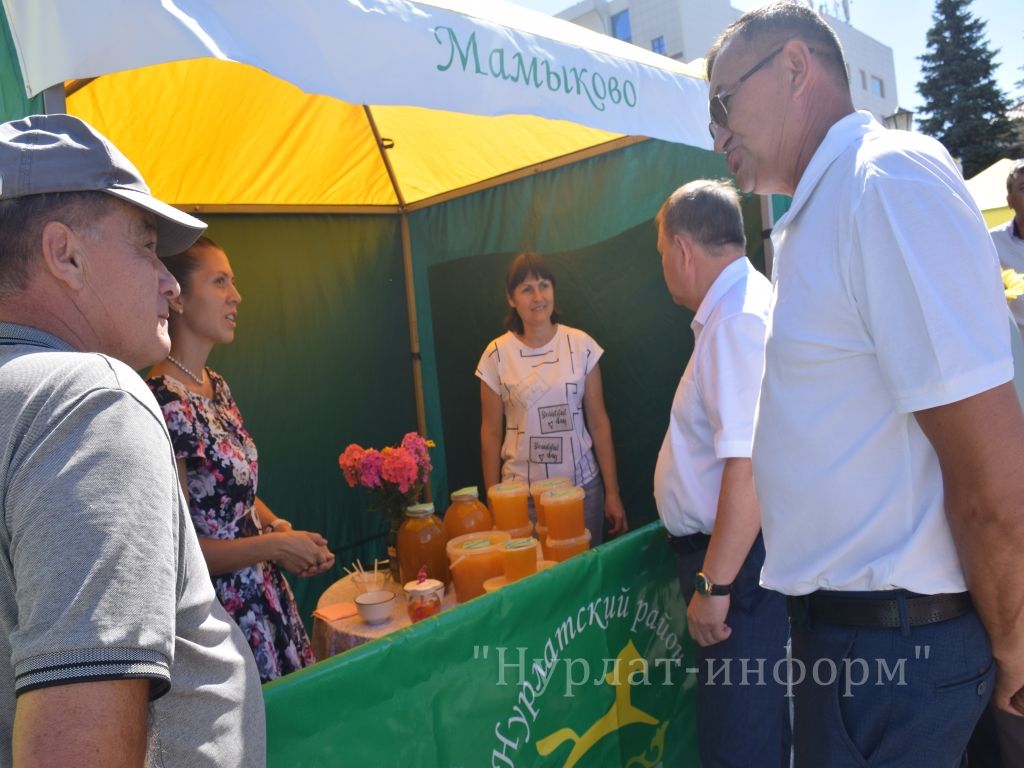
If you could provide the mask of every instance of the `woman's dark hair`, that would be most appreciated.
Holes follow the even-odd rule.
[[[507,297],[511,297],[516,287],[530,277],[548,280],[554,289],[556,282],[554,274],[540,255],[533,252],[524,252],[516,256],[507,269],[505,280]],[[524,334],[524,327],[522,319],[515,308],[510,305],[505,321],[505,325],[508,330],[519,335]],[[557,308],[553,308],[551,316],[551,323],[557,323],[559,319]]]
[[[201,247],[210,247],[220,250],[224,250],[210,238],[205,236],[200,236],[194,244],[181,253],[162,259],[165,266],[180,285],[182,293],[187,293],[192,273],[196,271],[200,265],[200,259],[195,250]]]

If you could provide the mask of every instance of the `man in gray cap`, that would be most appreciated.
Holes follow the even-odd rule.
[[[161,360],[169,351],[168,302],[180,289],[158,258],[184,250],[202,233],[205,224],[153,198],[137,170],[112,144],[77,117],[44,114],[0,125],[0,556],[0,765],[93,766],[262,766],[265,762],[264,716],[258,675],[244,638],[217,602],[178,482],[172,447],[158,406],[135,370]]]

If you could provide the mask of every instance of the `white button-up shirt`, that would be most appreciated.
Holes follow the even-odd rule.
[[[990,234],[995,245],[1000,263],[1003,268],[1010,269],[1020,273],[1024,273],[1024,238],[1015,235],[1015,222],[1012,217],[1009,221],[990,230]],[[1024,336],[1024,295],[1009,302],[1015,322]]]
[[[774,293],[766,347],[766,364],[752,454],[767,554],[761,584],[788,594],[804,594],[817,589],[874,590],[901,588],[923,593],[958,592],[966,586],[944,511],[942,479],[937,457],[914,417],[914,411],[952,403],[1003,384],[1013,376],[1006,308],[995,251],[983,220],[948,153],[937,142],[922,135],[884,129],[866,113],[854,113],[835,124],[813,156],[796,189],[791,208],[775,227]]]
[[[691,325],[695,339],[693,351],[673,399],[670,421],[657,461],[653,486],[658,512],[668,532],[679,536],[713,531],[725,459],[750,456],[756,403],[763,369],[766,320],[771,293],[771,285],[745,257],[733,261],[719,274],[698,308]]]

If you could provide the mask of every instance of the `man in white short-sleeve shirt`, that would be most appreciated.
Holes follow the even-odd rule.
[[[776,3],[745,14],[726,29],[708,54],[711,132],[741,190],[793,195],[792,207],[775,227],[774,291],[752,456],[767,554],[761,584],[790,595],[793,661],[808,674],[794,673],[794,746],[797,766],[895,765],[928,767],[957,761],[990,695],[1001,710],[1024,712],[1024,572],[1018,563],[1024,540],[1024,420],[1013,386],[1009,331],[995,253],[980,215],[947,151],[929,137],[884,129],[868,114],[853,111],[844,56],[836,35],[819,15],[797,3]],[[864,686],[863,669],[883,666],[897,673]]]
[[[726,182],[699,180],[682,186],[670,195],[657,215],[658,243],[666,286],[675,302],[693,311],[694,348],[674,396],[669,424],[655,468],[654,491],[658,511],[676,554],[680,584],[686,602],[688,630],[698,645],[695,666],[697,670],[697,736],[701,765],[708,768],[753,764],[762,768],[788,766],[789,748],[788,708],[783,685],[773,678],[744,679],[739,659],[755,659],[768,670],[785,660],[788,620],[783,595],[764,589],[757,583],[765,555],[750,457],[756,403],[763,369],[765,329],[772,286],[746,258],[743,222],[736,191]],[[723,669],[727,669],[735,684],[722,685]]]
[[[105,768],[150,765],[162,768],[261,768],[265,763],[264,711],[258,673],[245,637],[217,601],[178,480],[172,446],[158,404],[136,372],[167,355],[169,302],[180,289],[159,258],[180,252],[196,240],[205,224],[153,198],[137,170],[112,144],[77,117],[58,114],[33,116],[0,125],[0,505],[0,765]]]
[[[1001,266],[1005,269],[1011,269],[1019,273],[1024,273],[1024,158],[1014,163],[1006,179],[1007,197],[1007,206],[1013,210],[1014,215],[1009,221],[990,230],[991,236],[996,248]],[[1024,295],[1010,301],[1010,307],[1019,330],[1024,334]]]

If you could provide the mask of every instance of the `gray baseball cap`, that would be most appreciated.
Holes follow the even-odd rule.
[[[157,218],[157,255],[163,257],[180,253],[193,244],[206,228],[206,223],[155,198],[133,164],[107,139],[79,118],[65,114],[42,114],[0,124],[0,201],[33,195],[60,192],[102,191],[155,214]]]

